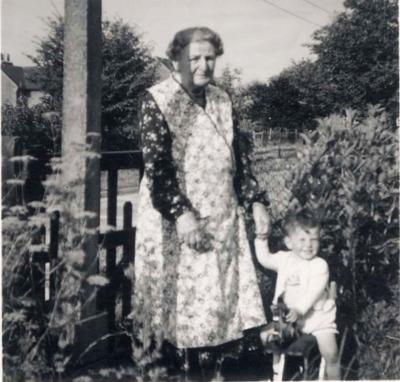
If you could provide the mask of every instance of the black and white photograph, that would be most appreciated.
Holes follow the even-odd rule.
[[[3,382],[155,382],[355,380],[400,380],[399,69],[399,8],[395,0],[1,0],[1,142],[2,170],[1,261],[2,299],[1,373]]]

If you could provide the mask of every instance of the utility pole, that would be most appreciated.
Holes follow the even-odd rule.
[[[99,225],[100,199],[100,166],[101,118],[101,33],[101,0],[65,0],[64,61],[62,131],[63,183],[72,187],[76,195],[75,200],[66,208],[73,208],[77,211],[90,213],[92,216],[86,219],[86,229],[97,229]],[[83,303],[80,320],[85,323],[77,326],[77,351],[81,352],[107,331],[105,317],[99,317],[96,307],[96,299],[86,302],[94,292],[94,287],[84,282],[81,293]],[[89,275],[97,274],[98,233],[88,234],[88,238],[84,243],[85,259],[83,269]],[[87,148],[94,154],[89,156]]]

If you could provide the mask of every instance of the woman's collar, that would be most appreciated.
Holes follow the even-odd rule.
[[[196,99],[205,97],[206,93],[207,86],[200,88],[196,91],[190,90],[186,87],[184,85],[182,82],[181,76],[180,76],[179,72],[171,72],[171,75],[172,79],[176,81],[185,91],[190,97]]]

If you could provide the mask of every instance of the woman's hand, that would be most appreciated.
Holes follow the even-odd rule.
[[[269,231],[270,223],[270,218],[266,207],[262,203],[254,202],[252,208],[253,206],[253,215],[255,226],[255,234],[261,238],[265,238],[266,240],[266,237]]]
[[[190,211],[185,213],[178,217],[176,224],[178,236],[180,241],[184,243],[191,248],[198,251],[202,249],[203,245],[203,235],[199,223],[196,218],[193,212]]]

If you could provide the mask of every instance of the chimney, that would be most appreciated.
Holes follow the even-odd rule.
[[[10,54],[5,54],[1,53],[1,63],[2,67],[7,66],[12,66],[12,63],[10,61]]]

